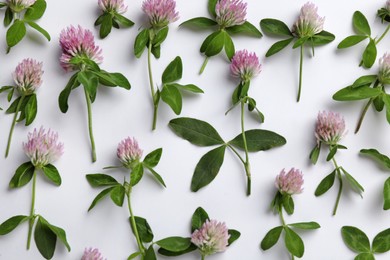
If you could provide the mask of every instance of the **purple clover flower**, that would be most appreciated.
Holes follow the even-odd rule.
[[[176,6],[176,2],[173,0],[145,0],[142,5],[142,9],[145,14],[149,17],[149,21],[153,28],[154,27],[159,28],[167,26],[169,23],[173,23],[179,19],[179,13],[175,11]]]
[[[97,248],[86,248],[82,257],[81,260],[104,260],[101,254]]]
[[[18,13],[31,6],[37,1],[35,0],[7,0],[8,5],[14,12]]]
[[[300,170],[293,168],[292,167],[288,173],[286,173],[284,169],[277,176],[275,180],[275,185],[278,190],[283,194],[293,195],[294,194],[298,194],[302,192],[303,190],[303,182],[304,184],[303,176]]]
[[[98,0],[98,4],[100,8],[103,12],[112,12],[122,14],[126,12],[128,7],[125,5],[123,0]]]
[[[383,84],[390,84],[390,54],[386,53],[385,53],[382,58],[379,59],[379,70],[378,77],[379,81]]]
[[[246,20],[246,15],[247,3],[243,3],[242,0],[222,0],[218,1],[215,8],[216,14],[216,20],[219,25],[223,28],[225,28],[243,24]]]
[[[131,168],[134,163],[134,162],[138,162],[142,156],[143,152],[139,147],[137,140],[133,138],[128,137],[120,142],[118,145],[117,150],[117,156],[121,163],[127,168]]]
[[[228,233],[228,230],[225,224],[214,220],[207,220],[203,224],[201,228],[194,231],[191,236],[191,242],[199,248],[203,255],[210,255],[218,252],[222,252],[226,250],[228,245],[228,240],[230,236]]]
[[[64,148],[63,143],[58,143],[58,134],[50,130],[46,131],[42,126],[39,131],[35,128],[33,132],[28,134],[28,139],[27,143],[23,143],[23,149],[25,153],[30,159],[33,165],[40,168],[52,163],[58,159],[63,153]]]
[[[62,54],[60,58],[60,63],[63,69],[68,72],[80,69],[80,65],[76,65],[70,62],[72,58],[77,58],[81,60],[86,59],[91,60],[98,64],[103,61],[102,52],[99,46],[95,45],[94,37],[91,31],[84,29],[80,26],[77,27],[71,26],[61,31],[60,37],[60,45],[62,49]]]
[[[316,138],[318,143],[323,142],[330,145],[334,145],[338,143],[342,137],[346,134],[345,127],[345,122],[343,117],[338,113],[333,112],[329,111],[322,111],[324,112],[319,112],[316,124],[315,133]]]
[[[250,53],[246,50],[241,50],[236,52],[232,59],[231,65],[230,66],[230,70],[233,77],[235,77],[240,78],[242,82],[245,82],[250,80],[261,72],[261,65],[259,61],[259,59],[254,52]]]
[[[42,62],[38,62],[33,59],[25,59],[20,63],[18,64],[13,74],[13,78],[16,85],[15,87],[21,95],[31,95],[41,86],[42,82],[42,76],[43,72],[42,67],[43,66]]]
[[[301,38],[304,37],[310,37],[322,31],[325,18],[324,17],[320,17],[317,12],[318,11],[318,7],[312,3],[308,2],[301,8],[300,14],[298,18],[293,27],[293,32],[298,36]]]

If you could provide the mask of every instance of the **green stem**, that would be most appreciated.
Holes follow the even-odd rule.
[[[237,156],[244,165],[245,163],[245,161],[244,160],[234,147],[229,144],[226,145],[237,155]]]
[[[14,114],[13,120],[11,126],[11,128],[9,134],[6,150],[5,155],[6,159],[7,158],[9,153],[12,137],[13,133],[17,118],[18,114],[22,104],[25,97],[26,96],[22,95],[17,105],[16,110]]]
[[[129,189],[127,195],[128,207],[130,215],[130,220],[133,231],[136,239],[139,251],[140,253],[141,251],[142,256],[145,256],[145,249],[143,245],[139,236],[138,230],[136,224],[134,215],[132,210],[131,203],[131,192],[132,188],[130,184],[129,185]]]
[[[201,260],[205,260],[205,255],[203,254],[201,254]]]
[[[245,155],[245,161],[244,165],[247,178],[247,195],[248,197],[251,193],[251,176],[249,159],[247,143],[245,131],[244,122],[244,106],[245,104],[243,100],[241,102],[241,128],[244,145]]]
[[[148,55],[148,66],[149,82],[151,91],[153,106],[154,107],[153,114],[152,130],[155,130],[156,128],[157,117],[158,107],[158,100],[155,99],[157,99],[156,94],[154,87],[152,70],[151,63],[151,58],[152,40],[150,36],[149,36]]]
[[[91,101],[90,97],[85,87],[84,86],[84,90],[86,99],[88,115],[88,121],[89,135],[91,144],[92,154],[92,162],[95,162],[96,160],[96,151],[94,139],[92,125],[92,116]]]
[[[339,188],[337,197],[333,212],[333,216],[336,215],[337,211],[341,196],[343,185],[342,177],[340,172],[339,167],[335,159],[333,158],[332,157],[332,161],[336,169],[337,176],[339,180]]]
[[[31,249],[30,248],[32,233],[32,231],[34,223],[35,218],[34,214],[35,208],[35,199],[36,181],[36,169],[35,167],[33,175],[32,188],[32,196],[30,213],[29,220],[29,225],[27,243],[27,250]]]
[[[373,98],[370,98],[370,99],[365,106],[360,117],[359,118],[355,131],[355,135],[359,130],[360,128],[366,113],[369,107],[373,101]]]
[[[303,45],[301,45],[300,50],[300,61],[299,78],[299,86],[298,91],[297,102],[301,101],[300,100],[301,93],[302,81],[302,76],[303,60],[303,55],[304,49]]]
[[[282,223],[283,227],[286,226],[286,225],[283,214],[282,208],[282,204],[280,202],[279,206],[278,211],[280,218],[280,219]]]
[[[199,72],[199,74],[200,76],[203,72],[208,62],[209,58],[207,55],[206,57]]]
[[[381,35],[379,39],[375,41],[375,44],[377,44],[383,39],[390,29],[390,23],[386,28],[386,29],[382,35]]]

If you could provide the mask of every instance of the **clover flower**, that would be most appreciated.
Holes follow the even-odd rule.
[[[315,133],[316,138],[318,143],[323,142],[327,144],[332,145],[337,144],[340,140],[346,133],[345,128],[345,122],[343,117],[338,113],[333,112],[329,111],[322,111],[324,112],[319,112],[316,124]]]
[[[255,53],[250,53],[246,50],[240,50],[242,51],[237,51],[233,57],[232,60],[230,67],[231,74],[235,77],[240,78],[242,82],[248,81],[259,74],[261,71],[261,65],[258,58]]]
[[[112,12],[122,14],[126,12],[128,7],[125,5],[123,0],[98,0],[98,4],[100,8],[103,12]]]
[[[103,61],[102,52],[99,46],[95,45],[94,37],[91,31],[84,29],[80,26],[77,27],[71,26],[61,31],[60,37],[60,45],[62,49],[62,54],[60,58],[60,63],[64,70],[68,72],[76,70],[81,69],[80,66],[85,66],[83,60],[89,60],[99,64]]]
[[[218,1],[215,8],[216,16],[216,20],[219,25],[223,28],[225,28],[243,24],[246,20],[246,15],[247,3],[243,3],[242,0],[222,0]]]
[[[26,9],[31,6],[37,1],[35,0],[7,0],[8,5],[12,10],[13,11],[17,13],[22,11],[22,10]]]
[[[176,3],[174,0],[145,0],[142,5],[142,9],[145,14],[149,17],[150,24],[154,27],[160,28],[166,26],[170,23],[177,21],[179,18],[179,14],[175,11]]]
[[[20,63],[18,64],[13,74],[13,78],[16,85],[15,87],[21,95],[30,95],[35,92],[35,90],[41,86],[42,82],[41,78],[43,73],[42,66],[42,62],[38,62],[33,59],[25,59]]]
[[[379,81],[383,84],[390,84],[390,54],[386,53],[385,53],[382,58],[379,59],[379,70],[378,77]]]
[[[275,185],[282,194],[286,194],[290,195],[297,194],[301,193],[303,191],[303,187],[302,187],[304,182],[302,173],[299,169],[291,168],[289,172],[287,174],[284,169],[277,176],[275,180]]]
[[[324,17],[320,17],[317,12],[318,8],[313,3],[307,2],[301,9],[301,11],[297,21],[295,23],[293,27],[293,32],[298,36],[301,38],[304,37],[310,37],[322,31],[325,18]]]
[[[125,167],[130,168],[135,163],[133,162],[138,162],[141,157],[143,152],[139,147],[137,140],[133,138],[128,137],[120,142],[118,145],[117,150],[117,156],[118,158]]]
[[[86,248],[82,257],[81,260],[104,260],[101,254],[97,248],[91,249],[93,248]]]
[[[228,230],[225,223],[218,222],[215,220],[206,220],[206,221],[201,228],[194,231],[191,236],[191,242],[197,246],[201,251],[203,255],[210,255],[219,252],[225,251],[228,245],[228,240],[230,236],[228,233]]]
[[[28,134],[28,139],[27,143],[23,143],[23,149],[25,153],[30,159],[32,164],[37,167],[43,167],[53,162],[59,158],[63,153],[64,148],[63,143],[58,143],[58,134],[50,130],[46,131],[42,126],[38,132],[36,129]]]

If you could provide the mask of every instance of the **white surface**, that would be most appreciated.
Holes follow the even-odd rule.
[[[300,233],[305,243],[304,259],[353,259],[355,254],[346,247],[341,238],[340,230],[343,225],[357,226],[366,232],[371,241],[377,233],[389,227],[389,212],[382,210],[382,186],[389,174],[369,160],[358,155],[359,149],[373,147],[386,154],[390,154],[389,128],[383,112],[379,114],[369,109],[360,132],[355,136],[353,132],[363,102],[338,103],[330,99],[334,92],[351,83],[359,76],[377,73],[377,62],[369,72],[358,67],[363,44],[340,52],[336,50],[337,44],[345,37],[352,34],[352,15],[355,10],[363,11],[372,26],[373,34],[381,34],[385,28],[376,17],[376,11],[386,3],[382,1],[316,1],[321,16],[326,16],[325,29],[335,34],[337,39],[332,43],[316,49],[316,56],[305,55],[303,89],[301,103],[295,103],[298,78],[299,52],[288,47],[282,52],[265,60],[264,54],[276,39],[268,36],[258,39],[243,36],[233,37],[237,50],[246,48],[259,54],[264,70],[251,84],[250,95],[256,99],[259,107],[266,117],[265,123],[261,125],[247,117],[246,128],[268,129],[281,134],[287,139],[287,145],[264,153],[254,153],[250,155],[253,176],[252,196],[246,197],[244,170],[238,160],[230,151],[226,151],[225,160],[218,176],[210,185],[196,193],[190,191],[191,176],[197,162],[210,148],[197,147],[178,137],[168,128],[167,123],[176,116],[164,103],[160,106],[157,131],[151,132],[152,108],[147,75],[146,54],[137,60],[133,54],[133,43],[139,27],[146,24],[141,8],[141,0],[128,1],[129,9],[126,15],[137,24],[129,29],[114,30],[105,40],[96,39],[97,44],[102,47],[105,60],[101,67],[109,71],[123,72],[133,85],[131,90],[101,88],[93,107],[94,129],[98,160],[91,164],[87,124],[87,115],[84,96],[80,88],[73,92],[69,99],[69,112],[61,114],[56,99],[71,75],[63,72],[58,61],[60,50],[58,39],[61,30],[71,24],[91,29],[97,37],[98,30],[92,26],[98,14],[96,0],[69,0],[65,1],[49,1],[46,13],[38,23],[53,36],[50,43],[33,32],[7,55],[5,55],[5,29],[1,26],[0,55],[1,85],[12,84],[11,72],[23,58],[31,57],[44,62],[44,83],[37,93],[39,112],[30,128],[20,124],[16,126],[9,159],[0,158],[0,223],[12,216],[30,213],[31,185],[15,190],[8,190],[8,184],[16,168],[27,160],[20,146],[28,132],[43,125],[59,132],[60,138],[65,144],[65,154],[55,164],[64,180],[60,187],[53,186],[40,177],[37,183],[36,211],[52,223],[65,229],[72,250],[69,254],[59,242],[53,259],[80,259],[85,247],[97,247],[110,260],[123,259],[136,250],[136,244],[127,220],[128,214],[126,207],[118,208],[107,198],[87,214],[88,206],[101,189],[90,188],[84,174],[101,172],[104,166],[117,164],[116,147],[119,141],[128,136],[135,136],[146,153],[163,146],[163,157],[156,169],[163,177],[168,187],[163,189],[147,176],[134,188],[133,201],[135,214],[146,218],[153,229],[155,240],[175,235],[190,236],[190,217],[198,206],[202,206],[212,218],[227,222],[228,227],[239,230],[242,235],[225,253],[208,257],[208,259],[289,259],[282,240],[266,253],[259,249],[260,242],[268,230],[280,224],[278,217],[269,211],[269,205],[275,193],[274,178],[284,168],[299,167],[305,175],[305,189],[303,194],[294,197],[296,208],[294,215],[285,218],[287,222],[316,221],[322,225],[320,230]],[[185,97],[182,115],[209,121],[227,141],[239,134],[239,109],[223,115],[230,105],[231,94],[238,82],[229,76],[229,64],[223,55],[212,58],[201,77],[197,73],[203,61],[199,48],[208,31],[196,32],[178,27],[179,23],[194,17],[207,16],[207,1],[190,1],[178,0],[176,4],[182,18],[171,26],[167,40],[163,43],[161,59],[153,61],[154,80],[159,84],[162,71],[175,56],[181,55],[184,66],[182,83],[193,83],[206,90],[204,95]],[[337,159],[366,189],[363,199],[349,190],[344,190],[337,216],[330,216],[337,194],[337,185],[319,199],[314,196],[314,190],[322,178],[331,171],[333,166],[325,161],[325,150],[321,155],[317,165],[311,165],[308,156],[315,142],[313,131],[317,113],[321,110],[332,110],[344,114],[349,133],[342,143],[350,149],[341,151],[336,155]],[[268,1],[248,0],[248,21],[256,25],[264,18],[277,18],[292,26],[304,1]],[[27,227],[26,223],[8,235],[0,237],[0,259],[41,259],[33,241],[30,251],[26,251]],[[0,149],[3,154],[12,117],[2,112],[0,116]],[[382,56],[390,42],[390,35],[379,44],[378,57]],[[176,258],[187,260],[201,258],[197,252]],[[119,171],[105,171],[121,180],[127,173]],[[0,99],[2,107],[8,107],[3,95]],[[378,255],[376,259],[389,259],[388,254]]]

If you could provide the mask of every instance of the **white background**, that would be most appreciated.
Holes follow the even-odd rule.
[[[0,85],[13,84],[11,74],[22,59],[29,57],[44,62],[44,83],[37,93],[39,112],[33,124],[26,128],[22,123],[16,126],[9,158],[0,157],[0,223],[15,215],[29,215],[32,184],[10,191],[8,184],[17,166],[28,160],[22,150],[22,142],[26,141],[28,132],[41,125],[56,130],[65,145],[65,154],[55,164],[64,180],[60,187],[56,187],[39,176],[37,183],[36,211],[52,223],[65,229],[72,249],[69,254],[61,243],[57,243],[54,259],[80,259],[85,247],[97,247],[108,260],[125,259],[137,248],[127,220],[128,214],[126,207],[117,207],[107,197],[88,214],[87,209],[100,190],[91,188],[84,177],[88,173],[102,172],[104,166],[119,164],[116,158],[116,145],[127,136],[136,136],[145,155],[156,148],[163,147],[163,155],[156,169],[164,178],[168,188],[161,188],[147,174],[133,190],[133,209],[136,215],[146,218],[154,231],[156,240],[170,236],[190,236],[190,219],[195,209],[201,205],[212,218],[226,222],[228,227],[239,230],[242,235],[225,253],[207,257],[211,259],[289,259],[282,240],[266,253],[259,249],[260,242],[268,230],[280,224],[278,216],[270,212],[269,205],[275,193],[274,179],[281,169],[295,167],[303,171],[305,179],[304,193],[294,196],[295,214],[286,218],[286,222],[317,221],[322,229],[300,233],[305,243],[304,259],[353,259],[355,254],[346,247],[342,240],[340,230],[343,225],[354,225],[364,230],[371,240],[379,232],[389,227],[389,212],[382,210],[382,193],[383,183],[389,174],[370,160],[357,154],[361,148],[375,148],[386,154],[390,154],[389,128],[384,113],[377,113],[370,107],[360,132],[356,135],[352,133],[364,102],[339,103],[332,100],[333,93],[352,82],[361,75],[377,74],[378,62],[369,70],[358,67],[364,44],[340,51],[335,48],[341,40],[352,33],[352,15],[355,10],[363,11],[372,26],[373,35],[380,35],[386,27],[376,16],[376,12],[386,1],[335,1],[316,0],[320,15],[326,17],[324,29],[335,34],[337,38],[333,43],[317,48],[314,59],[309,52],[305,53],[303,90],[300,104],[295,102],[298,80],[299,52],[288,47],[280,53],[268,59],[264,57],[266,50],[278,39],[267,36],[260,39],[243,36],[233,37],[237,51],[245,48],[258,54],[263,65],[263,72],[252,81],[250,93],[257,101],[259,109],[265,114],[266,122],[260,125],[252,117],[247,117],[246,129],[259,128],[275,131],[288,139],[285,146],[266,152],[252,153],[250,157],[253,177],[252,196],[245,196],[246,180],[243,167],[233,153],[227,150],[224,163],[217,178],[208,186],[196,193],[190,192],[190,182],[194,168],[201,156],[212,148],[197,147],[176,136],[167,125],[170,120],[176,117],[167,105],[160,104],[157,131],[151,132],[152,108],[147,72],[146,52],[139,60],[133,56],[133,44],[139,28],[148,24],[141,10],[142,0],[126,1],[130,8],[125,15],[136,23],[131,29],[114,30],[105,40],[96,39],[97,44],[103,49],[104,60],[101,69],[122,72],[132,84],[132,90],[100,88],[93,110],[94,128],[98,161],[91,164],[85,100],[81,87],[73,92],[69,99],[69,110],[65,115],[60,112],[57,101],[58,96],[72,74],[63,71],[59,64],[60,49],[58,40],[61,30],[72,24],[90,29],[97,36],[99,30],[92,25],[99,13],[96,0],[69,0],[65,1],[49,1],[47,11],[38,23],[52,35],[52,41],[48,42],[29,28],[27,37],[6,56],[5,29],[0,29],[0,69],[2,73]],[[229,76],[229,64],[223,54],[212,58],[202,76],[197,75],[204,58],[199,52],[200,44],[210,32],[204,31],[197,32],[177,26],[183,21],[200,16],[208,17],[206,0],[198,1],[177,0],[177,9],[180,13],[180,20],[171,25],[167,40],[163,43],[161,59],[152,61],[155,83],[160,84],[161,74],[170,61],[178,55],[182,56],[184,67],[181,83],[193,83],[205,90],[203,95],[185,95],[182,115],[211,122],[225,140],[230,140],[240,132],[238,108],[225,116],[225,111],[229,108],[231,95],[238,82]],[[308,156],[315,143],[314,130],[317,112],[330,109],[344,115],[349,133],[341,143],[350,149],[340,151],[336,156],[337,161],[354,176],[365,188],[363,200],[346,186],[342,196],[337,216],[331,216],[338,188],[337,184],[321,198],[315,198],[314,191],[320,180],[333,170],[333,166],[325,161],[326,153],[324,149],[316,166],[311,165]],[[248,0],[248,21],[257,26],[262,18],[277,18],[292,26],[304,1],[271,1]],[[25,250],[28,224],[24,223],[10,234],[0,238],[0,259],[41,259],[40,255],[33,242],[30,251]],[[12,117],[2,111],[0,118],[0,151],[4,151]],[[389,49],[390,39],[389,35],[378,45],[378,58]],[[120,181],[129,174],[119,169],[103,172],[111,174]],[[177,259],[200,259],[200,255],[195,252]],[[3,109],[9,107],[3,94],[0,100]],[[389,259],[389,252],[376,259]]]

